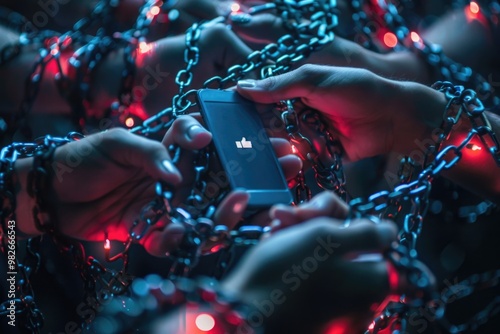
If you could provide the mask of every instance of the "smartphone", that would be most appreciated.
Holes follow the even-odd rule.
[[[282,170],[265,129],[253,103],[240,95],[235,91],[227,91],[208,89],[201,89],[197,94],[202,116],[207,127],[212,133],[215,150],[224,169],[229,185],[232,189],[241,188],[246,190],[250,195],[248,209],[257,209],[269,207],[277,203],[289,204],[293,201]]]

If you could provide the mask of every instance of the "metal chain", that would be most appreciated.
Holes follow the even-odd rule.
[[[360,217],[370,214],[375,214],[381,217],[387,217],[387,211],[390,207],[390,203],[398,203],[411,201],[412,206],[410,212],[405,215],[403,229],[400,235],[399,257],[389,257],[396,266],[404,268],[408,272],[417,272],[417,275],[409,276],[414,286],[426,291],[430,288],[430,279],[421,280],[425,275],[415,262],[417,255],[415,248],[417,239],[421,231],[423,219],[426,213],[429,203],[428,197],[430,192],[432,179],[443,171],[450,169],[458,163],[462,156],[462,152],[473,139],[479,138],[500,168],[500,143],[497,139],[484,113],[484,107],[474,91],[465,89],[461,86],[454,86],[448,82],[438,82],[432,86],[445,94],[449,101],[444,114],[440,133],[435,145],[429,147],[426,155],[428,164],[419,174],[415,181],[398,186],[391,192],[383,191],[370,196],[367,200],[360,198],[353,200],[349,203],[351,210],[351,218]],[[447,141],[461,117],[468,117],[472,127],[467,136],[457,145],[450,145],[443,147],[443,143]],[[390,305],[395,308],[392,313],[386,310],[384,317],[396,315],[400,316],[406,312],[406,307]],[[433,300],[432,294],[426,293],[428,303]],[[468,323],[470,327],[479,326],[482,322]],[[372,327],[373,333],[385,327]],[[480,317],[479,321],[483,321],[485,317]],[[446,319],[440,322],[447,323]],[[440,313],[444,314],[444,308]],[[387,326],[388,322],[382,322]]]
[[[27,251],[25,259],[22,264],[14,255],[14,258],[8,256],[8,246],[10,243],[8,237],[10,229],[15,228],[6,224],[7,221],[15,221],[16,197],[14,193],[14,186],[12,181],[14,164],[19,154],[14,144],[3,148],[0,154],[0,163],[1,177],[0,190],[2,194],[3,202],[1,210],[1,216],[2,220],[0,224],[1,249],[5,256],[7,261],[6,266],[6,272],[15,272],[20,277],[17,296],[14,300],[16,315],[19,315],[25,330],[35,333],[39,333],[39,329],[43,324],[43,315],[34,301],[34,293],[30,283],[31,275],[38,270],[40,263],[40,258],[37,247],[34,244],[39,245],[39,239],[30,240],[27,244]],[[5,301],[0,304],[0,315],[6,318],[9,312],[10,301]],[[13,241],[17,244],[17,240]]]
[[[97,291],[103,291],[103,286],[111,295],[122,293],[127,287],[130,282],[130,277],[125,276],[128,260],[128,251],[130,244],[134,241],[139,241],[149,228],[163,215],[167,212],[171,223],[181,223],[187,229],[181,247],[172,254],[176,260],[171,272],[172,276],[185,275],[196,262],[199,255],[199,249],[204,240],[221,241],[227,246],[232,244],[233,239],[237,245],[241,240],[257,240],[263,231],[260,227],[258,232],[247,227],[239,231],[229,234],[225,226],[218,226],[214,228],[207,212],[196,220],[186,211],[180,208],[172,209],[167,205],[172,196],[159,185],[157,189],[158,195],[163,197],[164,203],[156,201],[147,208],[155,212],[153,219],[146,219],[144,211],[131,228],[129,240],[125,243],[123,251],[111,257],[109,239],[105,243],[106,258],[110,261],[123,260],[123,268],[119,273],[111,272],[101,265],[90,256],[87,260],[81,245],[67,240],[57,240],[59,246],[71,252],[74,258],[76,266],[85,282],[85,288],[87,295],[93,295],[94,300],[99,300],[96,295]],[[272,66],[267,66],[267,72],[273,74],[288,70],[292,64],[301,60],[311,52],[321,47],[333,39],[333,32],[326,34],[325,24],[317,25],[296,26],[296,36],[286,35],[275,44],[269,45],[260,52],[253,52],[247,59],[247,64],[230,68],[225,78],[217,77],[207,80],[204,86],[216,84],[221,89],[225,84],[239,80],[248,73],[260,69],[271,60],[276,63]],[[192,77],[192,68],[198,63],[199,51],[196,46],[201,30],[203,26],[194,26],[186,36],[186,46],[185,59],[187,67],[177,75],[176,81],[180,88],[179,93],[174,99],[173,107],[146,121],[141,129],[133,129],[132,132],[144,134],[156,132],[163,128],[168,127],[176,116],[176,108],[180,107],[177,113],[182,113],[192,105],[186,98],[190,92],[184,93],[184,88],[190,85]],[[90,61],[97,59],[102,52],[94,52],[90,57]],[[297,43],[297,36],[303,39],[309,38],[309,42],[302,44]],[[78,57],[72,57],[72,65],[81,63]],[[283,11],[285,17],[292,10],[289,5]],[[311,3],[308,3],[309,12],[313,13]],[[315,35],[308,34],[312,29],[316,29]],[[136,32],[142,29],[143,25],[139,24]],[[200,169],[200,175],[205,171],[206,167]],[[58,52],[52,52],[51,56],[58,55]],[[90,68],[97,66],[95,61]],[[332,17],[324,13],[323,17]],[[138,37],[134,32],[131,36]],[[213,212],[213,206],[208,209]],[[119,103],[123,105],[123,98]],[[97,42],[97,46],[103,45]],[[36,96],[36,92],[30,95]],[[206,160],[210,159],[207,154]],[[105,279],[106,275],[111,278]],[[316,19],[320,18],[317,14]]]
[[[261,70],[261,77],[275,75],[290,70],[293,65],[305,59],[313,52],[317,51],[334,40],[333,28],[337,25],[338,20],[333,11],[336,5],[334,2],[324,0],[320,1],[304,1],[295,3],[291,1],[281,1],[275,1],[276,8],[292,32],[284,35],[275,43],[269,44],[259,51],[255,51],[248,55],[245,64],[231,66],[224,77],[216,76],[204,81],[203,88],[223,89],[230,85],[244,78],[250,73]],[[193,75],[191,69],[198,63],[199,49],[193,44],[198,40],[200,31],[208,26],[222,22],[223,18],[218,18],[201,25],[196,24],[189,29],[186,35],[186,48],[184,56],[184,60],[187,66],[176,75],[176,82],[179,87],[179,93],[173,98],[173,108],[172,112],[174,116],[185,113],[189,108],[196,105],[194,98],[195,89],[184,93],[184,89],[191,83]],[[305,24],[306,20],[312,20],[314,24]],[[295,22],[290,18],[292,11]]]
[[[469,67],[463,65],[447,57],[443,52],[441,46],[427,42],[419,35],[415,32],[409,29],[404,18],[400,13],[400,9],[391,0],[377,1],[355,0],[349,2],[353,13],[352,17],[356,27],[357,37],[357,42],[366,48],[377,51],[379,50],[375,42],[377,34],[382,28],[393,33],[398,42],[391,48],[395,51],[399,51],[408,50],[414,52],[420,57],[425,60],[430,67],[434,70],[434,74],[438,80],[444,80],[460,84],[472,89],[476,90],[487,105],[496,106],[500,104],[500,98],[494,95],[494,90],[490,83],[478,73],[474,71]],[[405,5],[405,2],[396,2],[400,5]]]
[[[177,115],[184,114],[189,108],[195,104],[187,98],[193,95],[195,91],[192,90],[185,93],[184,90],[191,85],[194,75],[193,70],[199,62],[200,52],[198,45],[198,42],[201,36],[202,31],[207,28],[224,21],[224,17],[219,17],[202,24],[195,23],[185,32],[185,41],[184,60],[186,67],[178,72],[176,76],[175,81],[179,88],[179,92],[172,98],[172,117],[177,117]]]
[[[9,271],[16,272],[20,276],[17,297],[14,301],[16,306],[16,314],[20,316],[19,320],[24,330],[35,333],[39,333],[43,323],[43,316],[35,302],[34,297],[34,292],[31,285],[31,278],[33,274],[37,272],[41,262],[40,251],[40,237],[28,240],[26,247],[26,257],[22,263],[16,260],[16,271],[13,265],[9,262]],[[77,136],[72,133],[65,138],[53,138],[49,137],[41,140],[37,143],[29,144],[12,144],[2,149],[0,156],[0,163],[2,170],[7,171],[2,173],[2,192],[3,198],[9,201],[7,208],[2,208],[2,225],[7,218],[14,220],[15,197],[9,190],[9,184],[4,182],[9,182],[15,160],[19,157],[27,157],[41,154],[46,151],[47,146],[51,147],[63,145]],[[0,315],[5,317],[8,313],[9,301],[5,301],[0,306]],[[2,239],[6,234],[6,229],[2,226]],[[34,210],[40,210],[37,204]],[[6,245],[5,240],[2,240],[2,245]],[[33,216],[38,218],[38,213]]]
[[[412,260],[416,258],[415,244],[421,228],[422,218],[426,213],[431,179],[442,171],[453,167],[460,159],[462,149],[477,135],[499,163],[499,145],[485,118],[477,110],[477,100],[475,96],[460,94],[455,103],[469,109],[465,113],[473,122],[474,129],[460,145],[439,149],[444,139],[440,141],[437,149],[429,152],[429,156],[435,155],[433,162],[425,168],[416,181],[399,186],[392,192],[380,192],[369,197],[367,201],[360,199],[351,201],[352,211],[351,218],[370,213],[392,218],[401,211],[402,203],[411,200],[412,208],[406,216],[400,247],[387,255],[395,264],[402,266],[416,278],[411,282],[423,289],[429,285],[421,283],[425,276]],[[203,86],[221,89],[245,77],[248,73],[260,70],[262,77],[279,74],[288,70],[295,64],[333,40],[333,29],[338,22],[333,10],[335,1],[276,1],[275,6],[286,27],[291,33],[281,37],[278,41],[250,54],[245,64],[229,68],[225,77],[214,77],[206,80]],[[183,224],[186,231],[181,247],[173,255],[178,261],[171,274],[175,276],[186,274],[198,258],[201,245],[207,240],[218,240],[225,246],[244,240],[253,240],[248,235],[259,236],[263,231],[240,231],[229,233],[224,227],[212,225],[208,211],[196,217],[182,208],[171,208],[169,204],[173,194],[160,183],[157,188],[158,198],[141,215],[130,231],[130,237],[121,252],[114,256],[107,253],[107,260],[123,260],[122,274],[126,272],[129,245],[134,241],[138,241],[161,216],[166,215],[171,223]],[[298,129],[298,118],[290,101],[284,101],[282,106],[284,120],[293,143],[300,147],[308,145],[302,153],[313,165],[318,183],[328,189],[340,188],[345,182],[340,161],[340,151],[335,139],[314,111],[305,112],[301,119],[302,123],[315,129],[325,141],[330,154],[335,162],[327,169],[306,137],[301,135]],[[146,120],[142,126],[132,129],[134,133],[146,135],[168,128],[176,116],[184,113],[195,104],[192,99],[194,90],[184,92],[192,79],[192,68],[197,64],[199,55],[196,44],[201,26],[194,26],[187,35],[185,56],[186,68],[176,76],[179,92],[173,99],[173,106]],[[120,293],[126,289],[130,277],[115,275],[92,259],[86,262],[88,271],[82,266],[78,265],[89,291],[96,291],[96,283],[114,287],[109,290]],[[298,178],[302,192],[299,197],[307,199],[310,195],[302,173]],[[72,247],[72,251],[76,258],[85,258],[80,248]],[[449,87],[444,89],[449,94],[457,94]],[[105,251],[109,252],[109,240],[105,241]],[[392,313],[397,313],[397,309],[408,306],[397,305]],[[113,277],[108,280],[102,278],[108,273]],[[454,155],[453,159],[446,158],[449,153]],[[204,185],[198,182],[197,187]]]
[[[261,77],[268,77],[288,71],[296,63],[300,62],[311,54],[334,40],[333,29],[337,26],[338,20],[334,11],[336,3],[328,1],[305,1],[301,2],[277,1],[274,6],[277,10],[290,34],[285,34],[275,43],[269,44],[260,51],[255,51],[247,56],[247,63],[240,65],[235,65],[229,68],[225,77],[215,76],[205,81],[202,87],[221,89],[242,79],[249,73],[261,70]],[[148,135],[170,126],[171,122],[179,115],[184,113],[191,107],[196,105],[194,98],[196,90],[184,91],[191,83],[193,77],[192,68],[198,63],[199,55],[199,50],[196,44],[203,29],[210,25],[221,22],[221,17],[201,25],[195,24],[186,32],[186,47],[184,57],[186,68],[178,72],[175,80],[179,87],[179,93],[174,96],[172,108],[165,109],[159,114],[145,121],[143,125],[130,130],[134,133]],[[327,168],[320,159],[318,154],[310,154],[306,160],[312,161],[317,182],[322,188],[335,190],[341,197],[345,198],[345,179],[343,175],[341,160],[341,150],[338,141],[334,140],[324,124],[324,121],[316,126],[318,131],[325,141],[329,152],[333,158],[333,164]],[[299,182],[299,176],[297,180],[296,197],[297,204],[310,198],[311,192],[304,182]],[[297,145],[303,145],[305,138],[298,131],[298,123],[291,127],[285,124],[291,140]],[[282,117],[285,122],[291,118],[294,112],[292,104],[283,102],[286,108],[282,108],[284,113]],[[315,148],[311,145],[303,152],[309,152]],[[314,24],[308,24],[309,19]],[[274,7],[270,4],[267,9]],[[272,65],[268,65],[271,60]]]
[[[441,295],[439,303],[446,305],[465,298],[478,291],[497,286],[500,282],[500,269],[479,274],[475,274],[463,280],[444,289]],[[483,324],[487,323],[489,319],[492,319],[500,313],[500,297],[496,295],[493,299],[484,309],[473,316],[467,321],[460,324],[452,324],[443,316],[439,321],[441,326],[447,330],[450,334],[463,333],[469,331],[475,331]]]
[[[19,113],[15,115],[11,129],[21,129],[27,139],[31,139],[31,133],[26,118],[31,109],[39,91],[41,82],[47,65],[54,61],[58,70],[55,76],[56,84],[61,95],[67,99],[73,111],[74,122],[80,129],[84,128],[86,121],[86,109],[88,105],[90,79],[92,72],[105,57],[110,52],[122,46],[125,66],[121,80],[120,90],[117,101],[111,104],[108,113],[110,117],[114,116],[124,120],[130,111],[128,108],[133,101],[132,90],[136,71],[135,60],[138,46],[146,41],[146,35],[149,31],[149,27],[157,13],[156,7],[161,8],[163,1],[148,0],[142,7],[133,28],[127,32],[112,34],[109,28],[114,21],[110,19],[112,11],[120,4],[118,0],[101,0],[96,5],[91,13],[86,17],[76,22],[71,30],[63,34],[48,31],[25,33],[21,34],[17,43],[5,47],[0,53],[0,67],[20,54],[23,48],[29,45],[42,44],[38,58],[29,77],[26,81],[25,94]],[[68,76],[62,70],[61,53],[79,45],[80,46],[69,59]],[[90,36],[86,34],[89,29],[98,26],[96,36]]]

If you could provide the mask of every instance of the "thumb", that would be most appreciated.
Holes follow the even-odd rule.
[[[310,65],[304,65],[298,69],[281,75],[271,77],[261,80],[243,80],[238,82],[237,87],[237,91],[246,98],[258,103],[275,103],[281,100],[296,98],[301,98],[310,96],[319,83],[323,81],[324,77],[330,69],[326,66]]]
[[[169,154],[165,146],[159,142],[136,135],[122,129],[113,129],[106,132],[88,137],[96,149],[111,159],[113,163],[130,168],[138,168],[146,173],[153,178],[162,180],[173,185],[179,184],[182,180],[180,172],[171,161]]]

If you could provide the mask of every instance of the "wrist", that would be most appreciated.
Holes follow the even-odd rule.
[[[429,87],[413,82],[398,82],[398,89],[400,91],[396,93],[396,104],[394,108],[394,150],[399,153],[411,156],[416,150],[425,154],[427,147],[434,144],[436,135],[440,130],[442,122],[443,113],[447,104],[445,95]]]
[[[395,78],[399,80],[408,80],[426,85],[430,85],[434,82],[432,70],[426,62],[419,56],[416,53],[408,51],[403,51],[401,52],[392,52],[385,54],[377,54],[379,59],[376,59],[382,68],[381,72],[385,73],[385,76]]]

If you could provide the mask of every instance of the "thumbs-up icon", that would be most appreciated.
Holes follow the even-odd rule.
[[[247,141],[245,137],[244,138],[243,136],[241,141],[236,141],[236,147],[241,149],[241,148],[245,149],[249,149],[252,148],[252,143],[251,141]]]

